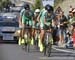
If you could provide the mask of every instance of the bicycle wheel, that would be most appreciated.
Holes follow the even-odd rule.
[[[28,52],[30,52],[30,42],[28,42],[27,49]]]
[[[38,36],[35,36],[34,39],[34,45],[37,50],[38,48]]]
[[[44,39],[44,56],[48,56],[48,58],[51,54],[52,45],[50,41],[49,43],[50,38],[50,34],[48,33],[47,33]]]
[[[52,44],[50,42],[47,47],[46,54],[49,58],[51,56]]]
[[[30,35],[28,33],[27,40],[27,52],[30,52]]]
[[[24,38],[25,44],[24,43],[25,49],[26,52],[27,50],[28,41],[27,43],[28,39],[28,38],[26,34],[25,34]]]
[[[27,51],[27,43],[25,39],[25,51]]]
[[[26,46],[25,39],[22,41],[25,42],[21,44],[23,50],[24,50]]]
[[[45,44],[44,47],[44,56],[46,56],[46,49],[47,49]]]
[[[47,35],[45,35],[43,44],[44,48],[44,52],[43,50],[44,56],[46,56],[47,44]]]

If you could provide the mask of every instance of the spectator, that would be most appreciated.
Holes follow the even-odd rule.
[[[71,24],[75,24],[75,7],[72,12],[73,13],[73,17],[70,21]]]
[[[73,46],[75,49],[75,23],[73,26]]]
[[[59,5],[55,12],[55,14],[59,14],[62,10],[60,6]]]
[[[71,17],[72,19],[73,13],[72,14],[73,9],[72,6],[70,4],[69,13],[67,17],[69,21],[70,19]]]
[[[65,41],[65,35],[67,34],[65,34],[67,26],[67,19],[65,15],[64,16],[64,12],[60,12],[59,16],[58,17],[58,30],[59,34],[58,32],[59,36],[59,46],[63,46],[63,45]],[[66,22],[66,23],[65,24],[65,22]]]

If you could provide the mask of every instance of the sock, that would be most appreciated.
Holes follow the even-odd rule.
[[[21,43],[22,44],[26,43],[25,42],[23,37]]]
[[[31,45],[35,44],[34,43],[34,39],[32,37],[31,41]]]
[[[20,36],[18,43],[20,46],[21,44],[21,38]]]

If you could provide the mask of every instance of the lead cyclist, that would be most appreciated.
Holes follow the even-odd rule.
[[[40,26],[41,30],[40,37],[41,44],[40,45],[40,52],[43,52],[44,47],[43,46],[44,39],[45,33],[45,29],[49,29],[50,26],[51,28],[54,22],[54,18],[53,9],[54,11],[53,7],[48,4],[48,5],[45,6],[45,9],[42,10],[38,18],[40,22]],[[50,30],[51,32],[51,29]]]

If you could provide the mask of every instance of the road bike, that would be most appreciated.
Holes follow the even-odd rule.
[[[52,45],[53,41],[52,34],[50,31],[46,30],[44,40],[44,44],[43,42],[44,48],[44,56],[46,56],[50,57],[51,55]]]

